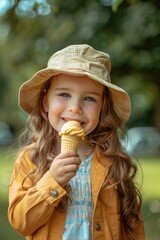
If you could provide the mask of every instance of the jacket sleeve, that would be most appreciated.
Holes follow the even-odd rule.
[[[9,198],[8,217],[9,221],[13,228],[23,235],[26,236],[30,235],[34,232],[40,227],[47,222],[53,213],[55,208],[66,193],[66,191],[58,184],[49,171],[46,172],[43,176],[37,183],[34,187],[33,184],[33,175],[29,175],[26,180],[23,188],[22,185],[23,180],[30,171],[31,171],[37,168],[31,161],[27,153],[26,152],[20,161],[20,157],[16,160],[10,183],[9,190]]]

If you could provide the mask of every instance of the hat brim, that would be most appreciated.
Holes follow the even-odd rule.
[[[111,83],[107,82],[102,79],[99,79],[90,73],[76,69],[70,69],[66,70],[60,69],[46,68],[39,71],[30,79],[24,83],[21,87],[19,91],[19,107],[26,112],[30,114],[31,114],[32,110],[36,108],[39,101],[39,96],[47,81],[52,77],[59,74],[64,74],[76,76],[86,76],[102,84],[107,87],[110,91],[112,96],[113,101],[114,109],[116,113],[121,120],[121,125],[125,124],[128,120],[130,116],[131,110],[131,102],[129,97],[127,93],[121,88]]]

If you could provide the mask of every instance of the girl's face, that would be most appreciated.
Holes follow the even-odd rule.
[[[49,121],[52,127],[58,132],[60,132],[62,126],[66,121],[73,120],[80,121],[81,125],[85,132],[85,135],[87,135],[93,131],[96,127],[99,121],[100,114],[102,106],[102,97],[104,88],[102,84],[96,82],[85,76],[72,76],[68,75],[60,74],[53,79],[47,95],[44,99],[44,108],[48,115]]]

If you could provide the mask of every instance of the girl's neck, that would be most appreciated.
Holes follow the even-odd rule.
[[[81,140],[78,150],[78,152],[77,152],[79,156],[82,161],[86,159],[90,154],[91,156],[91,154],[93,151],[93,146],[91,146],[91,144],[85,140],[83,140],[82,142]]]

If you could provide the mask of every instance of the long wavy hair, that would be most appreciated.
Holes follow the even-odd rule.
[[[121,121],[114,111],[112,97],[109,89],[105,87],[103,95],[103,104],[100,116],[99,123],[94,131],[87,136],[87,140],[95,147],[97,148],[99,153],[102,157],[102,162],[105,166],[105,158],[109,158],[112,162],[106,182],[111,178],[114,178],[118,191],[120,202],[120,213],[122,222],[129,239],[134,240],[137,238],[134,234],[137,223],[140,222],[139,215],[142,199],[141,195],[134,181],[137,170],[136,166],[121,145],[119,138],[118,130],[120,129]],[[23,181],[23,185],[28,176],[33,173],[34,177],[34,185],[38,181],[49,168],[53,160],[56,156],[57,133],[52,127],[49,122],[47,114],[44,110],[43,103],[43,98],[47,93],[51,82],[51,78],[47,83],[44,90],[41,93],[39,99],[39,104],[30,115],[25,129],[21,137],[22,147],[22,152],[28,151],[32,151],[32,161],[38,168],[28,174]]]

